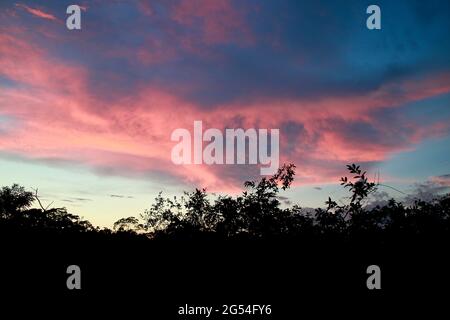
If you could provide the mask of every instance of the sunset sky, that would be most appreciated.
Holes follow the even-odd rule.
[[[433,190],[442,191],[450,185],[450,1],[315,1],[221,0],[158,1],[92,0],[16,1],[2,0],[0,4],[0,182],[2,186],[18,183],[29,189],[38,187],[44,203],[66,207],[97,225],[110,226],[117,218],[140,214],[160,191],[169,196],[201,186],[218,193],[236,193],[246,179],[260,178],[257,165],[174,165],[171,160],[171,132],[178,128],[193,129],[193,120],[202,120],[205,128],[280,128],[280,163],[296,163],[297,173],[295,187],[283,195],[291,202],[310,207],[321,206],[330,194],[338,198],[343,195],[336,183],[345,172],[345,165],[354,162],[369,170],[370,176],[379,173],[381,181],[406,193]],[[379,4],[382,14],[382,30],[368,30],[366,9],[369,4]],[[67,30],[66,9],[69,4],[80,4],[82,30]],[[391,196],[403,196],[386,188]]]

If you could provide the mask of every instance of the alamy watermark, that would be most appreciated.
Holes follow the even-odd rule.
[[[66,12],[69,15],[66,20],[66,25],[67,29],[72,30],[81,30],[81,11],[82,9],[86,10],[86,8],[78,5],[72,4],[67,7]],[[370,14],[366,21],[366,27],[370,30],[381,30],[381,8],[377,5],[373,4],[368,6],[366,10],[366,14]]]
[[[77,289],[77,290],[81,289],[81,270],[79,266],[77,265],[71,265],[67,267],[66,272],[69,275],[66,281],[66,285],[69,290],[72,290]]]
[[[214,128],[209,128],[203,132],[203,125],[202,121],[194,121],[193,136],[189,130],[182,128],[175,129],[171,135],[171,140],[179,142],[173,148],[171,154],[172,162],[177,165],[196,164],[205,164],[209,165],[216,164],[261,164],[260,175],[271,175],[275,173],[279,166],[279,129],[270,129],[270,136],[268,129],[258,129],[250,128],[244,131],[242,128],[236,129],[225,129],[225,135],[221,130]]]

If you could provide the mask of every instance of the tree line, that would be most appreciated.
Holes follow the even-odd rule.
[[[265,177],[258,181],[248,181],[244,183],[244,191],[236,197],[225,195],[211,197],[205,189],[196,189],[191,192],[185,192],[183,197],[166,198],[160,192],[151,206],[137,217],[133,216],[122,218],[115,222],[112,229],[96,227],[79,216],[68,212],[65,208],[46,208],[42,206],[37,191],[33,193],[16,184],[0,188],[0,232],[4,235],[37,235],[88,238],[86,237],[127,238],[147,240],[170,239],[298,239],[324,241],[357,241],[362,238],[377,242],[382,242],[400,238],[441,237],[448,235],[450,228],[450,194],[438,196],[433,200],[425,201],[418,199],[411,205],[406,205],[394,199],[389,200],[386,205],[370,207],[365,205],[367,198],[380,187],[377,183],[368,181],[366,174],[360,167],[354,164],[346,166],[350,177],[341,177],[341,186],[349,191],[348,203],[341,204],[328,197],[324,207],[311,210],[305,209],[297,205],[286,207],[282,205],[279,194],[291,186],[295,175],[295,164],[285,164],[272,177]],[[33,208],[36,203],[39,208]]]

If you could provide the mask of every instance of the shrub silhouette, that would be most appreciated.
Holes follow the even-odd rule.
[[[17,185],[1,188],[0,193],[0,230],[3,235],[37,233],[46,235],[50,234],[71,235],[89,234],[103,237],[153,239],[302,239],[324,241],[332,240],[357,241],[364,239],[374,242],[383,242],[398,238],[425,237],[443,237],[449,235],[450,223],[450,198],[448,194],[432,201],[417,200],[414,205],[407,207],[393,199],[385,206],[368,209],[364,206],[364,202],[370,194],[377,190],[378,185],[373,182],[369,182],[364,171],[354,164],[346,166],[352,177],[341,177],[341,185],[350,192],[349,203],[339,204],[330,198],[325,203],[326,207],[312,211],[303,209],[297,205],[282,209],[278,194],[289,188],[294,180],[295,172],[295,164],[283,165],[273,177],[263,178],[259,181],[247,181],[244,185],[245,189],[241,195],[234,197],[223,195],[212,200],[204,188],[186,193],[180,198],[164,198],[160,192],[150,208],[140,215],[140,219],[132,216],[120,219],[114,223],[113,230],[94,227],[90,222],[70,213],[64,208],[44,208],[39,200],[38,196]],[[31,208],[36,201],[41,209]]]
[[[203,237],[223,239],[241,239],[296,238],[325,240],[339,238],[346,241],[363,237],[372,241],[383,240],[400,236],[413,236],[418,234],[443,235],[449,231],[449,194],[431,202],[417,201],[413,207],[406,207],[392,199],[386,206],[367,209],[362,205],[369,195],[377,190],[378,185],[368,181],[366,174],[356,164],[348,165],[347,168],[352,177],[341,177],[341,185],[350,191],[350,200],[348,204],[339,205],[329,197],[325,203],[327,207],[315,209],[314,213],[295,205],[290,208],[282,208],[277,194],[290,187],[295,175],[295,165],[289,164],[281,167],[275,175],[270,178],[262,178],[259,182],[248,181],[243,185],[247,188],[241,195],[234,198],[229,196],[220,196],[211,203],[205,189],[198,189],[182,198],[166,199],[160,193],[151,208],[142,214],[143,226],[150,238],[190,238]]]
[[[42,207],[42,209],[30,208],[35,200],[41,204],[37,194],[27,191],[21,186],[15,184],[10,187],[3,187],[0,191],[0,230],[4,233],[37,232],[42,232],[47,233],[51,232],[62,233],[76,233],[87,232],[96,230],[89,221],[80,219],[79,216],[68,213],[65,208],[57,208],[47,209]]]

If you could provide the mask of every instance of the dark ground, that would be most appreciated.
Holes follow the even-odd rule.
[[[247,317],[253,319],[299,319],[311,312],[318,318],[323,316],[354,315],[364,319],[370,315],[387,316],[396,313],[404,315],[420,309],[431,314],[448,304],[449,276],[448,246],[440,239],[412,242],[397,241],[385,246],[366,245],[362,243],[342,245],[330,242],[326,244],[279,241],[189,241],[93,240],[78,241],[59,239],[31,239],[6,243],[6,238],[2,240],[1,288],[4,306],[12,302],[21,302],[16,312],[29,311],[25,306],[34,305],[35,311],[49,312],[62,309],[62,314],[78,312],[85,314],[95,311],[104,315],[122,313],[134,319],[141,313],[150,319],[204,319],[196,316],[178,317],[177,308],[186,304],[219,308],[224,304],[271,304],[272,314],[266,317],[255,315]],[[81,290],[68,290],[66,286],[66,268],[73,263],[81,267]],[[373,263],[381,267],[381,290],[368,290],[366,286],[366,268]],[[242,316],[228,315],[229,319],[242,319]],[[211,319],[222,318],[217,315]]]

